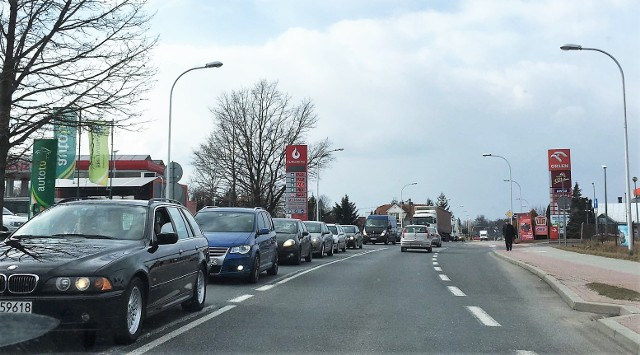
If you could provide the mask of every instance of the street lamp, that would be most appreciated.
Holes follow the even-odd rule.
[[[169,111],[168,134],[168,140],[167,167],[165,167],[165,174],[167,183],[166,190],[166,198],[173,199],[173,188],[174,180],[173,164],[171,164],[171,143],[172,121],[172,97],[174,88],[177,82],[182,76],[191,71],[199,69],[216,68],[220,67],[224,64],[218,61],[214,61],[206,64],[204,66],[194,67],[187,70],[180,74],[175,80],[171,88],[170,92]]]
[[[317,175],[316,184],[317,182],[316,191],[316,221],[320,221],[319,211],[319,207],[320,197],[319,192],[320,170],[321,160],[328,155],[333,152],[344,151],[344,148],[338,148],[326,152],[326,153],[319,157],[318,156],[317,171]]]
[[[495,157],[503,159],[507,164],[509,169],[509,181],[513,181],[512,179],[512,175],[511,166],[507,159],[502,156],[494,154],[489,153],[485,153],[484,152],[483,157]],[[513,207],[512,203],[513,199],[512,194],[512,184],[510,184],[510,205],[509,216],[510,224],[512,224],[513,218]]]
[[[400,218],[400,225],[401,229],[403,227],[404,213],[403,204],[404,206],[403,195],[403,189],[409,186],[415,185],[418,183],[416,182],[411,182],[413,183],[409,183],[403,186],[401,190],[401,212],[402,218]]]
[[[602,166],[604,173],[604,187],[605,207],[605,231],[604,229],[605,239],[608,235],[608,213],[607,192],[607,182],[606,171],[607,167],[606,165],[602,165]]]
[[[621,74],[622,82],[623,105],[624,121],[624,138],[625,172],[625,182],[626,192],[628,197],[626,203],[627,221],[629,241],[628,246],[629,254],[633,255],[633,228],[631,206],[631,199],[630,201],[631,193],[630,183],[629,160],[628,143],[627,122],[626,105],[625,82],[624,73],[620,64],[612,55],[602,50],[594,48],[583,48],[582,46],[574,44],[567,44],[559,48],[566,51],[573,50],[587,50],[596,51],[606,55],[612,59],[618,67]]]
[[[519,190],[519,199],[517,200],[521,200],[522,198],[521,190],[521,186],[517,181],[513,180],[512,181],[511,179],[512,183],[514,183],[518,186]],[[507,179],[502,180],[506,182],[510,181]],[[522,206],[520,206],[521,208],[520,207],[520,212],[522,212]]]

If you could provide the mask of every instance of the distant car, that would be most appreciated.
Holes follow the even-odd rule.
[[[250,283],[257,283],[262,272],[266,271],[268,275],[277,275],[279,265],[275,227],[271,216],[264,208],[204,207],[196,214],[195,218],[209,243],[209,250],[211,262],[210,269],[210,277],[228,277],[243,278]]]
[[[8,232],[12,232],[19,228],[23,224],[28,221],[28,217],[20,216],[15,214],[5,207],[3,207],[3,226]]]
[[[35,216],[0,244],[0,313],[29,313],[54,319],[58,330],[84,330],[85,344],[95,341],[97,330],[109,330],[117,343],[132,343],[140,336],[145,318],[178,304],[188,311],[200,311],[205,304],[208,267],[208,243],[190,212],[183,206],[164,200],[152,200],[103,199],[99,200],[80,200],[60,202]]]
[[[390,242],[395,245],[398,238],[397,226],[395,217],[391,215],[370,215],[366,218],[362,233],[363,235],[363,241],[365,244],[369,242],[373,244],[380,242],[387,244]]]
[[[327,226],[333,235],[335,252],[338,252],[340,249],[342,252],[346,252],[346,247],[347,245],[346,240],[346,236],[343,230],[341,225],[335,224],[327,224]]]
[[[363,246],[363,240],[362,235],[358,227],[354,225],[342,225],[342,229],[344,230],[346,238],[347,246],[348,247],[361,249]]]
[[[432,253],[433,242],[432,238],[433,236],[430,232],[428,227],[424,225],[408,225],[403,228],[401,236],[400,246],[401,252],[405,252],[409,249],[426,249],[428,253]]]
[[[439,247],[442,247],[442,239],[440,235],[435,227],[429,226],[428,229],[430,236],[431,234],[432,241],[432,245]]]
[[[284,218],[273,218],[277,237],[279,261],[289,261],[297,265],[301,264],[303,257],[307,263],[312,261],[312,256],[311,237],[306,227],[302,221],[298,219]]]
[[[323,258],[325,254],[331,257],[334,253],[334,242],[332,233],[329,230],[326,223],[319,221],[303,221],[306,227],[310,234],[311,238],[312,249],[315,256],[319,258]]]

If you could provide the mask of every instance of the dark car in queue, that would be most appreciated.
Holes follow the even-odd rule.
[[[190,212],[181,205],[164,200],[77,200],[58,203],[37,215],[0,243],[0,315],[17,317],[27,322],[31,319],[49,319],[55,330],[83,330],[85,344],[94,342],[97,330],[110,329],[116,343],[132,343],[139,337],[145,318],[175,305],[181,305],[184,310],[197,311],[203,308],[206,296],[206,284],[208,269],[208,244]],[[4,337],[8,334],[8,329],[2,329]]]
[[[361,249],[363,246],[363,240],[362,235],[357,225],[341,225],[342,228],[345,234],[347,247],[355,249],[357,248]]]
[[[311,237],[306,227],[302,221],[298,219],[286,218],[273,218],[276,234],[279,258],[280,262],[288,261],[296,265],[301,264],[303,257],[306,262],[312,262],[312,256]]]
[[[325,252],[327,256],[333,256],[334,252],[334,243],[333,234],[329,230],[325,222],[317,221],[303,221],[306,227],[310,234],[313,253],[317,258],[324,258]]]
[[[223,207],[204,207],[196,214],[195,218],[209,242],[210,264],[210,276],[217,277],[244,278],[248,283],[257,283],[261,273],[265,271],[270,275],[277,275],[279,265],[275,227],[271,215],[261,207],[249,208]]]

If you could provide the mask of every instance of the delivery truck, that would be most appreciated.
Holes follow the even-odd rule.
[[[451,213],[443,208],[438,206],[414,206],[414,213],[412,217],[412,224],[415,224],[431,226],[435,226],[443,241],[450,241],[452,233]]]

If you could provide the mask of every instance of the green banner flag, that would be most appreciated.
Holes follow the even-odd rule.
[[[92,127],[90,133],[90,151],[89,180],[94,183],[105,186],[107,185],[109,172],[109,156],[108,145],[109,127],[104,124],[97,124]]]
[[[57,160],[57,147],[58,143],[57,139],[35,139],[33,146],[33,158],[31,170],[31,192],[33,205],[32,208],[33,213],[36,214],[54,204],[55,195],[56,164]]]
[[[58,139],[57,161],[56,176],[60,179],[73,179],[74,175],[76,159],[77,125],[77,114],[73,112],[63,112],[56,115],[56,118],[54,128],[54,136]]]

